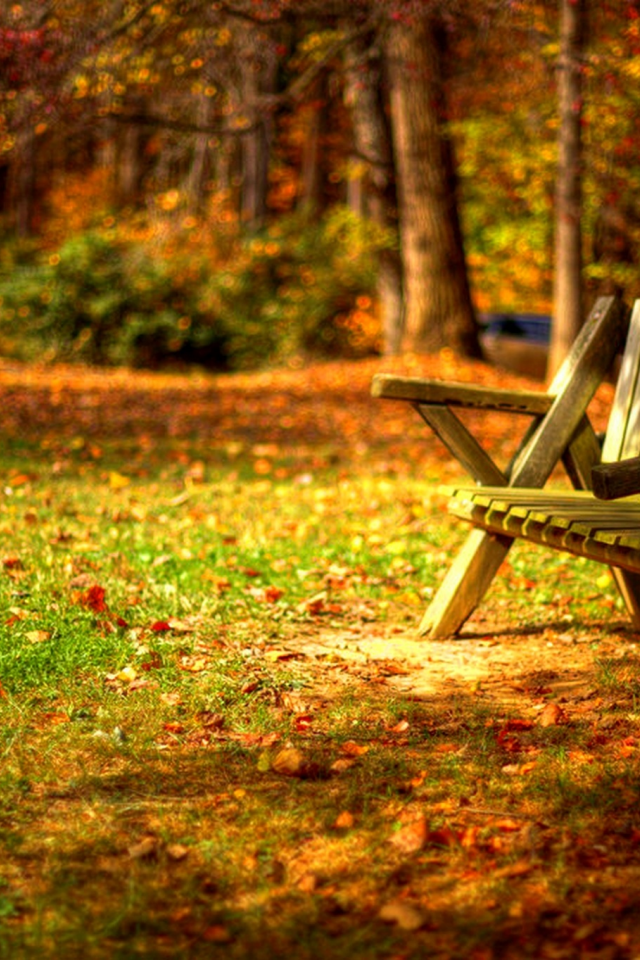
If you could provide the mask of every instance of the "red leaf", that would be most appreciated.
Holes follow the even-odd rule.
[[[309,729],[313,722],[313,716],[309,714],[303,714],[295,717],[294,723],[295,727],[298,732],[303,732]]]
[[[266,602],[270,603],[274,603],[278,601],[284,594],[284,590],[274,586],[267,586],[264,591],[264,595]]]
[[[153,632],[157,632],[157,633],[169,631],[171,629],[170,624],[166,621],[157,621],[152,624],[150,628]]]
[[[81,604],[96,612],[104,612],[108,609],[105,601],[106,589],[98,585],[93,585],[81,595],[80,600]]]

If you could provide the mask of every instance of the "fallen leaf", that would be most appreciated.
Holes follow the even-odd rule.
[[[338,774],[344,773],[349,769],[355,765],[356,761],[352,759],[344,758],[340,758],[333,763],[330,767],[331,772]]]
[[[424,912],[419,908],[403,900],[392,900],[386,904],[380,909],[379,918],[386,923],[392,923],[397,925],[401,929],[405,931],[410,932],[418,930],[425,925],[427,918]]]
[[[508,775],[515,776],[525,775],[535,768],[537,762],[533,761],[530,761],[522,764],[510,764],[506,765],[501,768],[502,772]]]
[[[345,810],[338,815],[333,825],[335,829],[348,829],[354,826],[355,819],[352,813]]]
[[[390,733],[398,734],[406,732],[409,729],[410,725],[408,721],[405,719],[400,721],[392,727],[387,728]]]
[[[177,862],[186,858],[189,853],[189,848],[179,843],[172,844],[169,844],[166,849],[167,856],[173,861]]]
[[[312,873],[306,873],[301,877],[296,886],[301,891],[307,893],[314,893],[318,885],[318,877]]]
[[[354,741],[346,741],[340,748],[342,753],[350,757],[358,757],[363,755],[369,751],[370,747],[367,745],[359,744]]]
[[[50,631],[44,630],[34,630],[26,632],[26,638],[32,643],[41,643],[46,641],[50,639],[52,635]]]
[[[186,633],[193,632],[194,626],[186,621],[175,618],[172,618],[167,622],[169,629],[178,632]]]
[[[116,674],[116,678],[121,681],[127,683],[131,683],[137,678],[138,674],[136,670],[133,666],[126,666]]]
[[[106,594],[106,590],[101,586],[94,584],[80,596],[79,600],[80,604],[96,612],[103,612],[107,610],[107,605],[105,600]]]
[[[112,490],[117,490],[122,489],[130,484],[130,478],[123,475],[113,470],[109,475],[109,484]]]
[[[314,719],[312,715],[308,714],[299,714],[294,719],[294,726],[298,732],[304,732],[310,729],[313,723]]]
[[[298,777],[303,776],[305,768],[305,758],[301,751],[296,748],[291,747],[280,750],[271,763],[271,769],[275,772],[285,776]]]
[[[207,942],[218,943],[227,943],[232,940],[232,936],[227,928],[220,924],[214,924],[205,929],[201,938]]]
[[[395,846],[401,853],[414,853],[424,848],[427,842],[428,834],[428,828],[426,818],[420,816],[420,818],[405,825],[389,837],[389,842]]]
[[[137,843],[128,848],[128,853],[130,858],[135,859],[148,859],[158,854],[159,842],[157,838],[152,836],[147,836]]]
[[[538,723],[542,727],[556,726],[567,722],[567,715],[559,705],[555,703],[548,703],[541,712],[538,719]]]

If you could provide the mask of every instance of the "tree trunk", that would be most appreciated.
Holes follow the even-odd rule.
[[[13,156],[9,180],[9,190],[10,204],[13,209],[14,226],[19,237],[26,238],[34,232],[37,197],[36,160],[37,153],[36,136],[29,125],[19,135],[17,148]]]
[[[351,112],[356,163],[362,166],[365,172],[359,182],[363,182],[365,194],[365,211],[372,221],[384,228],[397,229],[397,205],[393,175],[393,162],[390,132],[381,100],[380,57],[373,59],[370,46],[362,38],[354,42],[347,55],[346,86],[347,101]],[[378,297],[382,311],[383,349],[386,355],[400,352],[403,330],[402,267],[399,253],[395,250],[384,250],[380,256],[378,274]]]
[[[556,213],[554,296],[554,318],[547,376],[552,377],[568,352],[582,324],[581,183],[581,132],[582,96],[581,59],[585,37],[585,0],[560,0],[561,33],[560,54],[558,69],[558,90],[560,118],[558,171],[556,185]]]
[[[452,143],[447,133],[442,73],[442,35],[434,18],[422,17],[407,23],[397,21],[390,25],[387,48],[391,116],[399,207],[400,230],[405,290],[404,349],[415,352],[432,351],[447,346],[464,355],[479,356],[480,352],[474,311],[471,299],[458,211]]]
[[[260,38],[247,31],[239,52],[242,59],[242,72],[241,79],[243,108],[249,122],[249,129],[241,141],[242,184],[241,191],[241,218],[244,225],[253,230],[258,229],[264,224],[267,214],[268,176],[273,134],[273,125],[271,116],[260,111],[259,104],[260,94],[275,92],[276,68],[275,60],[269,56],[267,48],[260,50]]]
[[[204,208],[210,171],[210,161],[209,134],[201,133],[196,136],[195,140],[191,165],[186,181],[189,208],[192,213],[198,214],[202,213]],[[197,108],[197,121],[200,126],[205,127],[210,123],[212,115],[211,99],[202,93],[199,98]]]
[[[117,132],[115,183],[116,201],[119,206],[139,206],[142,202],[142,191],[145,169],[145,155],[146,135],[144,126],[135,122],[122,124]],[[144,117],[147,111],[147,104],[143,97],[131,98],[129,105],[130,112]]]

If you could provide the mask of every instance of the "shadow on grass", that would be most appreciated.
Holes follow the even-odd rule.
[[[410,719],[404,734],[356,728],[352,764],[332,769],[345,744],[328,731],[294,739],[310,763],[306,776],[279,776],[271,763],[283,744],[249,750],[222,738],[209,746],[180,745],[164,750],[104,744],[85,756],[85,771],[73,781],[36,790],[15,813],[23,840],[3,857],[10,889],[22,891],[0,934],[0,943],[36,956],[147,957],[176,955],[275,958],[508,957],[631,957],[637,955],[640,863],[637,762],[628,736],[625,691],[616,690],[617,705],[595,706],[584,714],[566,704],[567,720],[549,727],[516,722],[488,697],[443,695],[422,702],[400,697],[395,709]]]

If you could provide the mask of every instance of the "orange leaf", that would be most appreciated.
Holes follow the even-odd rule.
[[[400,829],[389,838],[389,842],[393,844],[399,851],[406,854],[418,852],[426,846],[428,835],[428,829],[425,817],[421,817],[417,820],[407,824]]]
[[[388,729],[389,732],[399,734],[404,732],[409,729],[410,725],[408,721],[405,719],[400,721],[396,724]]]
[[[352,827],[355,821],[352,813],[348,811],[342,811],[337,817],[333,826],[337,829],[348,829]]]
[[[358,757],[368,752],[370,748],[366,745],[359,744],[354,741],[348,741],[341,745],[341,752],[350,757]]]
[[[567,716],[559,705],[554,703],[548,703],[540,713],[538,722],[541,727],[546,727],[559,725],[567,721]]]

